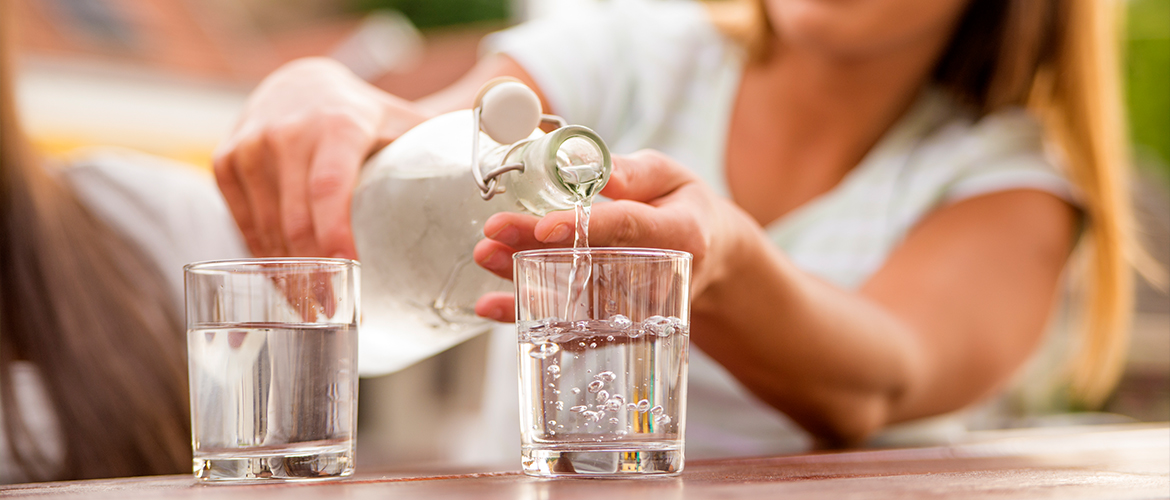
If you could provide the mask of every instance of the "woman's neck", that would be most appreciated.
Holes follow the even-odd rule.
[[[745,68],[733,117],[727,153],[728,183],[733,198],[762,224],[766,224],[832,188],[855,166],[909,107],[927,79],[946,40],[930,44],[920,43],[894,54],[861,58],[831,57],[819,52],[786,46],[777,38],[768,57]]]

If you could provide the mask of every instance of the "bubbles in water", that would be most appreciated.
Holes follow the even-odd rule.
[[[660,405],[656,405],[650,409],[650,413],[654,414],[655,416],[660,415],[664,412],[664,408]]]
[[[609,320],[610,325],[615,329],[619,331],[625,331],[629,330],[633,323],[629,318],[623,315],[618,314],[611,317]]]
[[[662,426],[666,425],[671,423],[671,418],[667,415],[660,415],[654,419],[655,424]]]
[[[554,406],[555,406],[556,410],[560,411],[564,409],[564,402],[562,401],[557,401]]]
[[[588,410],[588,406],[582,405],[578,405],[570,408],[570,412],[580,413],[584,412]]]
[[[548,342],[542,342],[535,345],[533,349],[527,354],[531,357],[537,359],[546,359],[549,357],[554,355],[559,352],[560,348],[556,343]]]
[[[592,393],[596,393],[601,390],[605,383],[600,380],[594,380],[589,384],[587,388],[588,392]]]
[[[645,399],[641,399],[637,404],[637,410],[640,412],[645,412],[649,410],[651,406],[650,402]]]
[[[603,403],[609,400],[609,394],[607,390],[602,390],[597,393],[596,399],[598,403]]]
[[[648,334],[653,334],[662,337],[667,337],[673,335],[675,332],[676,328],[673,322],[668,318],[656,315],[646,319],[643,323]]]
[[[601,412],[591,411],[584,411],[580,413],[584,418],[592,422],[597,422],[601,420],[602,414]]]
[[[609,422],[612,424],[617,424],[619,423],[619,419],[615,417],[611,418],[610,417]]]
[[[549,420],[548,419],[547,424],[549,427],[553,427],[557,425],[557,422],[554,420]]]
[[[606,383],[611,382],[617,377],[612,371],[605,371],[595,375],[594,378],[601,381]]]
[[[619,430],[615,432],[616,435],[621,436],[625,436],[627,433],[627,431],[625,430]]]
[[[595,348],[597,347],[597,343],[595,342],[591,342],[589,345],[590,348]]]
[[[571,389],[571,393],[574,394],[580,394],[581,390],[579,389],[581,388],[575,387]]]
[[[586,345],[585,342],[579,342],[578,346],[583,348],[587,346]]]
[[[627,410],[630,411],[635,411],[637,410],[637,406],[635,403],[631,402],[626,405]]]
[[[604,407],[607,411],[615,412],[620,411],[624,403],[624,400],[621,395],[614,395],[605,402]]]
[[[557,365],[550,365],[547,369],[547,373],[554,375],[559,375],[560,371],[560,367]]]
[[[675,328],[677,333],[684,335],[689,335],[689,328],[683,320],[679,318],[673,316],[669,318],[672,324]]]
[[[614,341],[615,339],[616,338],[612,335],[610,335],[606,337],[607,341]]]

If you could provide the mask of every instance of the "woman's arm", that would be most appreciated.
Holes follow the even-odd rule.
[[[916,227],[883,266],[857,293],[843,290],[797,269],[771,242],[755,222],[727,200],[717,197],[690,173],[659,154],[642,154],[615,160],[614,176],[604,194],[619,201],[594,205],[590,238],[597,245],[655,246],[685,250],[695,254],[692,339],[763,400],[787,414],[816,435],[832,443],[857,443],[889,423],[947,412],[968,405],[1003,383],[1035,348],[1052,305],[1056,284],[1073,241],[1074,210],[1056,197],[1036,191],[1013,191],[978,197],[939,209]],[[561,227],[572,227],[572,214],[553,213],[541,220],[500,213],[485,224],[486,239],[476,249],[476,261],[501,275],[510,276],[509,252],[530,247],[566,244]],[[497,295],[482,298],[476,310],[487,316],[510,319],[509,297]]]
[[[481,84],[497,76],[514,76],[539,92],[529,76],[513,60],[499,54],[485,59],[457,83],[439,93],[416,102],[406,101],[384,92],[361,80],[338,62],[323,58],[302,59],[289,63],[265,79],[251,95],[231,135],[220,145],[213,161],[217,182],[251,252],[256,256],[338,256],[352,258],[356,255],[350,223],[350,206],[361,165],[373,153],[422,121],[445,112],[470,106]]]

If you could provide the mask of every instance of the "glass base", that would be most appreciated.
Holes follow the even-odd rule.
[[[550,477],[613,477],[618,478],[678,475],[683,469],[684,462],[682,449],[677,447],[657,448],[653,449],[637,448],[580,449],[572,450],[549,448],[535,448],[526,446],[522,448],[522,464],[524,473],[531,476]]]
[[[320,446],[287,446],[276,448],[230,450],[213,453],[197,453],[193,461],[194,476],[203,481],[306,481],[336,479],[352,475],[354,470],[354,456],[352,444]]]

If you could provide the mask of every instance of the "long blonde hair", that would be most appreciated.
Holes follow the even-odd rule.
[[[1093,408],[1102,405],[1119,379],[1124,366],[1133,302],[1133,280],[1131,263],[1141,261],[1144,255],[1136,243],[1129,187],[1130,178],[1120,97],[1117,35],[1120,3],[1097,0],[971,0],[949,44],[932,74],[935,83],[951,92],[956,98],[984,115],[1006,106],[1027,106],[1043,123],[1051,141],[1060,148],[1069,178],[1081,192],[1087,223],[1080,247],[1086,266],[1081,276],[1084,311],[1082,341],[1069,366],[1070,397],[1075,406]],[[746,46],[756,57],[765,53],[771,32],[760,0],[724,0],[706,3],[713,21],[726,35]]]

